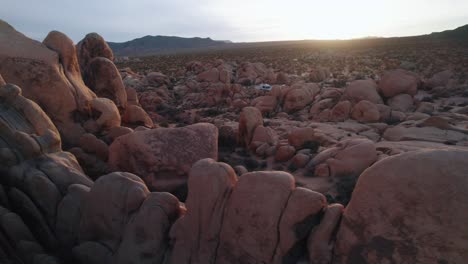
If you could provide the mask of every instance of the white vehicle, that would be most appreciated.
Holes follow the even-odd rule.
[[[259,90],[267,91],[271,91],[272,90],[272,86],[268,84],[259,84],[261,85],[257,85],[255,88]]]

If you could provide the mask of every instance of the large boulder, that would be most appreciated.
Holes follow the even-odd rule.
[[[344,94],[343,93],[344,98],[350,101],[354,104],[360,102],[358,101],[365,100],[371,102],[375,104],[382,104],[383,102],[380,96],[377,91],[377,84],[372,80],[355,80],[348,85],[345,89]]]
[[[388,99],[387,103],[390,108],[395,111],[406,112],[408,112],[413,107],[414,101],[413,103],[413,98],[411,95],[407,94],[399,94],[389,99]]]
[[[216,263],[296,263],[298,257],[296,254],[301,252],[301,244],[304,246],[307,235],[317,223],[318,218],[326,203],[323,195],[301,188],[295,188],[295,180],[289,173],[272,171],[274,172],[255,172],[243,174],[240,178],[230,197],[224,213],[223,223],[219,237],[219,244],[216,256]],[[271,190],[275,190],[275,195],[269,195]]]
[[[36,103],[22,96],[22,90],[18,87],[12,84],[8,84],[0,87],[0,105],[3,109],[0,113],[1,118],[0,139],[0,156],[2,159],[2,165],[12,165],[24,160],[36,157],[42,154],[51,153],[61,151],[61,141],[58,130],[49,118]]]
[[[342,122],[348,119],[350,114],[352,105],[351,102],[346,100],[347,101],[342,101],[336,104],[331,111],[330,117],[330,121],[335,122]]]
[[[246,107],[241,110],[239,121],[238,138],[238,143],[243,146],[248,147],[252,140],[255,130],[259,126],[263,126],[263,118],[261,112],[257,108],[253,107]]]
[[[96,57],[90,61],[88,66],[86,84],[98,95],[96,96],[107,98],[113,101],[119,109],[122,114],[127,104],[127,96],[123,82],[117,69],[113,62],[106,58],[102,57]]]
[[[90,102],[95,96],[77,77],[79,71],[71,41],[61,33],[53,32],[47,37],[45,42],[51,49],[36,41],[28,38],[3,21],[0,21],[0,73],[5,81],[22,87],[24,96],[40,105],[56,125],[62,136],[63,143],[74,145],[85,131],[75,117],[80,116],[88,116],[90,112]]]
[[[218,151],[218,130],[214,125],[205,123],[200,123],[180,128],[161,128],[136,132],[119,137],[112,143],[109,149],[109,164],[112,169],[134,173],[142,177],[145,182],[151,190],[161,191],[176,192],[185,186],[187,182],[187,176],[193,163],[201,159],[208,158],[217,159]]]
[[[305,84],[297,84],[292,87],[287,93],[284,100],[283,109],[286,112],[292,112],[296,111],[301,110],[307,105],[314,101],[316,95],[320,92],[320,88],[317,84],[313,83],[307,83]]]
[[[81,242],[88,241],[92,241],[101,242],[113,252],[117,251],[124,233],[124,229],[132,213],[138,209],[148,196],[149,192],[143,181],[137,176],[129,173],[115,172],[101,177],[96,181],[89,192],[83,199],[83,203],[81,206],[81,217],[79,238]]]
[[[467,246],[468,242],[468,227],[466,223],[468,208],[468,194],[466,190],[468,179],[466,175],[468,168],[468,152],[459,150],[430,150],[424,151],[410,152],[384,159],[365,171],[360,177],[353,193],[352,199],[345,210],[338,234],[333,263],[464,263],[468,258]]]
[[[385,72],[381,79],[379,83],[378,88],[385,98],[389,98],[399,94],[408,94],[414,96],[417,92],[418,87],[420,82],[420,78],[415,74],[404,70],[399,69]]]
[[[253,100],[252,99],[251,105],[257,108],[263,113],[270,113],[274,112],[277,106],[278,102],[277,98],[274,96],[269,95],[265,96],[262,96],[258,97]]]
[[[348,139],[340,142],[334,147],[326,149],[314,157],[309,164],[315,168],[316,174],[319,169],[322,170],[326,167],[326,171],[328,171],[328,175],[321,175],[324,176],[329,176],[333,177],[340,176],[352,176],[356,177],[377,160],[377,152],[374,143],[367,139]]]
[[[177,198],[168,193],[150,193],[143,202],[135,215],[131,217],[126,226],[118,250],[114,255],[114,260],[110,263],[127,263],[144,264],[163,263],[168,254],[170,245],[169,231],[175,220],[179,217],[181,212],[179,206],[179,202]]]
[[[233,189],[237,182],[237,177],[234,171],[228,164],[216,162],[211,159],[204,159],[195,163],[192,167],[189,174],[188,185],[189,192],[186,202],[187,213],[174,224],[171,231],[171,236],[174,243],[173,253],[171,257],[171,263],[214,263],[219,242],[219,236],[223,223],[223,217],[225,208]]]
[[[83,79],[87,82],[87,75],[88,67],[92,59],[97,57],[101,57],[106,58],[112,61],[114,60],[113,52],[104,39],[99,34],[95,33],[90,33],[85,36],[85,38],[79,42],[76,46],[77,57],[78,57],[80,68],[83,75]]]
[[[351,116],[353,119],[363,123],[378,122],[380,119],[380,113],[379,109],[376,105],[371,102],[364,100],[361,101],[355,105],[351,113]]]

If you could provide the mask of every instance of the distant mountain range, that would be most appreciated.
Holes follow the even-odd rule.
[[[227,41],[217,41],[210,38],[201,38],[197,37],[191,38],[187,38],[172,36],[147,36],[122,43],[108,42],[108,43],[116,56],[140,56],[158,54],[180,50],[203,49],[213,47],[219,47],[233,42]]]
[[[468,24],[457,28],[453,30],[447,30],[442,32],[438,32],[432,33],[428,35],[427,36],[435,38],[445,38],[449,39],[466,40],[464,41],[468,40]]]
[[[269,45],[269,43],[276,44],[282,43],[282,41],[273,42],[251,43],[234,43],[228,40],[213,40],[210,38],[201,38],[197,37],[193,38],[187,38],[171,36],[147,36],[122,43],[108,42],[108,43],[116,56],[142,56],[168,53],[193,51],[197,50],[214,49],[228,47],[238,47],[252,45]],[[356,39],[354,40],[370,40],[374,39],[382,41],[394,39],[443,40],[468,41],[468,24],[454,29],[441,32],[435,32],[430,34],[418,36],[392,38],[374,37],[368,37]]]

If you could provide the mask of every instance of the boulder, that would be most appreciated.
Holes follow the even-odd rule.
[[[91,241],[100,242],[113,252],[116,252],[123,237],[126,225],[130,218],[132,213],[138,210],[149,194],[148,189],[139,177],[130,173],[115,172],[102,176],[96,180],[90,191],[85,196],[81,205],[81,218],[79,236],[80,242]]]
[[[335,144],[336,140],[327,135],[321,131],[310,127],[304,128],[299,128],[292,130],[288,136],[288,140],[289,144],[296,148],[296,149],[309,148],[311,144],[314,145],[317,143],[324,146],[329,146]]]
[[[154,126],[152,119],[144,109],[137,105],[127,105],[127,107],[122,117],[122,122],[125,124],[133,126],[131,127],[144,126],[150,128]]]
[[[343,96],[352,103],[355,104],[363,100],[371,102],[375,104],[382,104],[383,100],[378,93],[377,88],[377,84],[372,80],[356,80],[352,82],[345,88]]]
[[[351,117],[359,122],[365,123],[378,122],[380,119],[380,112],[378,107],[374,104],[368,101],[363,100],[358,103],[354,106],[352,111],[351,113]]]
[[[114,103],[114,102],[109,99],[105,98],[96,98],[91,101],[91,107],[98,115],[95,121],[97,127],[95,128],[93,127],[88,130],[91,132],[103,131],[107,131],[115,127],[119,127],[121,124],[121,118],[118,109]],[[85,124],[85,128],[88,128]],[[97,129],[97,131],[92,130]]]
[[[344,206],[340,204],[331,204],[324,210],[324,214],[319,225],[312,230],[308,238],[308,242],[307,244],[309,256],[309,260],[311,264],[327,264],[331,263],[333,258],[334,238],[334,231],[335,233],[339,224],[344,210]]]
[[[291,88],[287,93],[284,100],[283,109],[286,112],[292,112],[296,111],[301,110],[307,105],[314,101],[316,95],[320,92],[320,88],[317,84],[313,83],[308,83],[304,84],[297,84],[291,87]]]
[[[351,111],[351,108],[352,106],[350,101],[341,101],[333,107],[332,111],[331,109],[330,121],[335,122],[342,122],[348,119]]]
[[[109,263],[139,263],[144,264],[163,263],[168,251],[170,242],[169,237],[169,231],[174,222],[179,216],[180,212],[178,199],[169,193],[150,193],[143,202],[136,213],[128,222],[123,233],[122,240],[117,251],[112,258],[115,260]]]
[[[278,140],[278,136],[275,131],[269,127],[265,127],[262,125],[258,125],[255,130],[252,138],[251,145],[255,144],[259,145],[260,144],[267,143],[270,145],[274,145],[276,144]]]
[[[96,57],[90,61],[87,70],[87,77],[86,82],[87,86],[95,92],[97,96],[107,98],[113,101],[118,108],[121,113],[123,113],[127,105],[127,96],[124,85],[121,78],[117,68],[112,61],[106,58],[100,57]]]
[[[239,120],[238,139],[238,143],[243,146],[248,147],[250,144],[255,130],[258,126],[263,125],[263,118],[261,112],[257,108],[253,107],[244,107],[241,112]]]
[[[27,99],[22,96],[22,90],[18,87],[12,84],[8,84],[0,87],[0,104],[1,108],[0,113],[1,120],[0,121],[1,130],[0,139],[0,159],[1,157],[0,167],[7,170],[23,161],[41,156],[41,155],[61,151],[61,141],[59,133],[53,123],[37,104],[32,101]]]
[[[466,221],[468,209],[468,194],[465,190],[468,183],[466,175],[468,168],[466,161],[468,157],[467,151],[445,149],[410,152],[384,159],[365,171],[360,177],[354,190],[352,198],[345,210],[336,240],[334,263],[464,263],[468,256],[466,248],[468,242]]]
[[[415,74],[401,69],[396,69],[398,70],[393,70],[385,72],[382,77],[377,87],[384,97],[389,98],[399,94],[407,94],[412,96],[416,95],[418,87],[420,82],[420,78]]]
[[[106,42],[99,34],[95,33],[90,33],[85,36],[85,38],[79,42],[76,46],[76,51],[82,75],[86,83],[87,79],[87,73],[88,67],[92,59],[97,57],[101,57],[106,58],[113,62],[114,59],[113,52]]]
[[[274,112],[277,106],[278,102],[277,98],[273,96],[260,96],[251,101],[251,105],[257,108],[263,113],[270,113]]]
[[[348,139],[339,142],[335,147],[329,148],[321,152],[312,159],[308,166],[316,167],[316,173],[320,175],[319,171],[324,169],[323,165],[329,172],[329,176],[333,177],[346,176],[352,176],[356,177],[377,160],[377,154],[375,146],[373,142],[367,139]]]
[[[433,75],[430,79],[425,82],[425,86],[429,88],[444,87],[448,84],[453,75],[453,72],[450,70],[444,70]]]
[[[139,131],[119,137],[112,143],[109,149],[109,165],[116,170],[131,172],[136,174],[143,178],[145,182],[151,190],[174,192],[183,189],[187,182],[187,176],[193,163],[201,159],[208,158],[217,159],[218,151],[218,130],[214,125],[205,123],[200,123],[180,128],[160,128],[143,131]]]
[[[0,72],[5,82],[15,84],[23,88],[23,96],[37,103],[56,125],[62,136],[63,143],[74,145],[85,132],[81,125],[72,118],[78,114],[88,116],[90,112],[89,102],[96,96],[89,89],[84,86],[76,76],[78,72],[75,57],[72,53],[73,49],[71,41],[60,33],[52,33],[46,43],[57,52],[34,40],[27,38],[5,22],[0,21]],[[59,62],[59,58],[63,58],[63,62]]]
[[[290,174],[283,172],[254,172],[244,174],[239,180],[230,197],[225,210],[216,260],[217,263],[295,263],[293,251],[297,245],[314,225],[315,224],[305,221],[312,218],[321,212],[325,200],[322,195],[300,188],[296,189],[294,179]],[[275,189],[275,195],[269,195],[270,191]],[[299,228],[303,222],[301,231],[294,228]]]
[[[214,263],[219,242],[219,237],[223,223],[223,215],[230,196],[237,182],[237,177],[233,169],[228,164],[216,162],[211,159],[204,159],[195,163],[190,170],[188,181],[188,187],[189,191],[186,203],[187,213],[175,223],[171,230],[171,238],[174,244],[170,263]]]
[[[387,103],[389,107],[393,110],[402,112],[406,112],[410,111],[413,106],[413,99],[411,95],[405,94],[400,94],[388,99]]]
[[[296,151],[294,147],[289,145],[285,145],[278,147],[278,148],[275,155],[275,160],[280,162],[284,162],[290,160],[294,155]]]

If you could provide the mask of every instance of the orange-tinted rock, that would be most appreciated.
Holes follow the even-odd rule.
[[[218,163],[211,159],[204,159],[195,163],[189,173],[188,184],[189,193],[186,201],[187,213],[175,223],[171,231],[171,235],[174,245],[171,258],[171,263],[214,263],[219,243],[219,237],[224,220],[223,215],[231,193],[237,182],[237,177],[233,169],[228,165],[224,163]]]
[[[88,66],[92,59],[97,57],[101,57],[106,58],[112,61],[114,60],[113,52],[112,51],[105,40],[97,33],[90,33],[85,36],[85,38],[79,42],[76,46],[77,57],[78,57],[80,68],[86,83]]]
[[[2,86],[6,84],[6,83],[0,74],[0,86]]]
[[[420,82],[419,78],[416,74],[403,70],[399,69],[385,72],[380,81],[378,85],[378,88],[383,95],[388,98],[400,94],[408,94],[414,96],[417,92],[418,86]]]
[[[297,168],[301,168],[305,167],[310,160],[310,156],[305,154],[298,153],[292,158],[291,163]]]
[[[333,107],[330,117],[330,121],[335,122],[341,122],[347,120],[351,111],[351,106],[352,106],[350,101],[341,101]]]
[[[28,38],[22,34],[14,30],[11,26],[0,20],[0,72],[5,82],[15,84],[22,87],[24,97],[32,100],[42,107],[42,110],[49,115],[50,119],[55,123],[58,129],[62,134],[62,139],[65,144],[76,144],[81,136],[85,131],[72,117],[77,114],[89,115],[89,102],[93,97],[92,92],[80,85],[74,86],[73,83],[77,84],[79,80],[68,79],[67,75],[74,77],[76,73],[73,56],[70,53],[73,49],[69,47],[70,43],[69,39],[57,33],[56,36],[62,42],[50,41],[49,44],[53,42],[60,55],[38,42]],[[61,65],[59,61],[59,57],[65,58],[65,64]]]
[[[131,213],[138,209],[147,197],[149,192],[143,181],[137,176],[129,173],[115,172],[110,174],[102,176],[95,182],[90,191],[84,198],[83,204],[81,206],[80,241],[92,241],[101,242],[114,252],[117,250],[120,242],[124,233],[124,228],[127,223]]]
[[[275,160],[282,162],[287,161],[293,157],[296,151],[294,147],[289,145],[283,145],[278,148],[275,155]]]
[[[61,139],[56,127],[49,118],[36,103],[22,96],[22,90],[18,87],[12,84],[8,84],[0,87],[0,105],[6,110],[2,110],[0,123],[3,128],[0,136],[2,143],[0,145],[3,150],[0,154],[3,162],[2,166],[11,166],[25,159],[33,158],[43,154],[51,153],[61,151]]]
[[[97,57],[90,61],[87,69],[88,73],[86,80],[86,84],[95,92],[97,96],[107,98],[113,101],[122,113],[125,109],[127,104],[127,96],[123,82],[117,69],[113,62],[106,58],[101,57]]]
[[[128,124],[133,126],[143,126],[147,127],[152,128],[154,124],[152,120],[146,112],[140,106],[136,105],[128,105],[122,117],[122,121],[124,124]]]
[[[378,122],[380,119],[380,112],[378,107],[374,104],[368,101],[363,100],[356,104],[353,108],[352,112],[351,113],[351,117],[355,120],[364,123]]]
[[[334,238],[334,233],[337,229],[344,209],[343,205],[339,204],[333,204],[328,206],[325,210],[324,215],[319,225],[313,230],[309,236],[307,248],[308,246],[309,259],[310,263],[315,264],[326,264],[331,263],[333,258]]]
[[[287,204],[289,196],[294,188],[294,178],[290,175],[284,172],[253,172],[245,174],[240,178],[236,187],[232,193],[224,215],[223,225],[221,230],[220,239],[216,260],[221,263],[274,263],[275,253],[277,247],[280,240],[278,229],[280,222],[281,216]],[[272,190],[275,190],[275,195],[268,195]]]
[[[134,216],[130,219],[125,228],[118,250],[113,256],[114,260],[113,263],[143,263],[141,264],[163,263],[168,251],[170,242],[168,233],[171,227],[180,214],[179,203],[178,199],[169,193],[150,193],[143,202]]]
[[[317,142],[321,145],[328,146],[335,144],[337,141],[322,132],[310,127],[300,128],[295,129],[289,134],[288,139],[289,144],[293,146],[297,149],[304,148],[308,144]]]
[[[251,105],[257,108],[263,113],[269,113],[274,112],[277,106],[278,102],[277,98],[273,96],[260,96],[251,101]]]
[[[326,164],[329,169],[329,175],[333,177],[338,176],[357,176],[377,160],[377,154],[375,146],[372,141],[365,139],[348,139],[340,142],[334,147],[325,150],[313,158],[311,162],[318,170],[318,164]]]
[[[208,158],[217,159],[218,146],[217,141],[218,137],[218,133],[217,129],[214,125],[205,123],[200,123],[180,128],[160,128],[143,131],[139,131],[119,137],[111,144],[109,151],[109,165],[116,170],[131,172],[136,174],[143,178],[148,187],[153,190],[174,192],[185,186],[187,182],[187,175],[193,163],[201,159]]]
[[[253,107],[246,107],[242,109],[239,120],[238,139],[239,144],[246,147],[250,145],[255,130],[258,126],[263,125],[263,118],[261,112],[257,108]]]
[[[456,150],[429,150],[425,151],[410,152],[384,159],[365,171],[360,177],[353,193],[351,201],[345,210],[336,241],[334,263],[463,263],[468,257],[466,246],[468,242],[466,221],[468,209],[468,194],[465,190],[468,183],[468,178],[466,177],[468,152]]]
[[[283,106],[283,110],[287,112],[291,112],[304,109],[303,108],[312,102],[317,94],[320,92],[320,88],[317,84],[313,83],[307,83],[305,84],[298,84],[292,87],[290,91],[286,93]]]
[[[121,122],[121,118],[118,110],[114,102],[109,99],[105,98],[96,98],[91,101],[91,107],[94,111],[98,113],[98,117],[95,121],[98,127],[98,131],[106,131],[114,127],[120,126]]]
[[[343,96],[354,104],[364,100],[371,102],[375,104],[382,104],[383,102],[380,96],[377,91],[377,84],[372,80],[357,80],[350,83],[346,88]]]
[[[252,143],[256,142],[267,143],[271,145],[275,145],[278,140],[278,136],[274,130],[268,127],[264,127],[263,125],[258,125],[260,126],[257,126],[254,132],[252,139]]]

